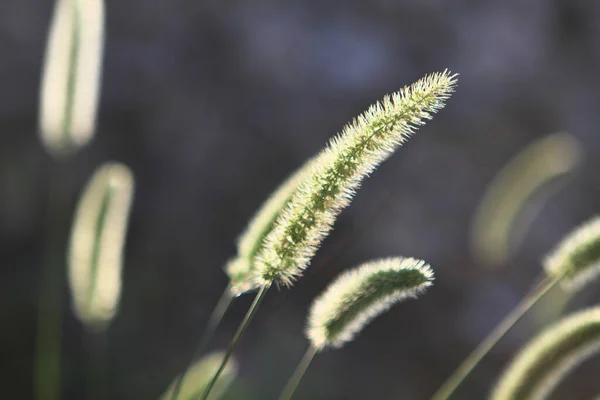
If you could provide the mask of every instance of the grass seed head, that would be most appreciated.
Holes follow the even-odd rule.
[[[536,337],[518,354],[505,371],[498,382],[491,396],[491,400],[539,400],[547,398],[552,391],[569,372],[583,361],[600,351],[600,307],[595,307],[574,314],[564,318],[546,329]]]
[[[302,181],[307,178],[312,170],[314,160],[310,159],[301,167],[286,179],[268,198],[253,217],[245,230],[238,239],[236,257],[227,263],[225,270],[230,279],[230,286],[232,294],[236,296],[257,288],[259,284],[254,278],[255,257],[262,247],[265,237],[273,228],[275,221],[287,204]]]
[[[54,156],[63,156],[76,150],[88,143],[92,138],[95,128],[100,88],[103,47],[104,43],[104,0],[56,0],[56,3],[49,32],[41,83],[39,121],[41,138],[47,150]]]
[[[134,186],[133,175],[126,165],[116,163],[106,163],[98,169],[88,183],[77,207],[71,234],[68,258],[68,277],[75,313],[89,328],[103,328],[112,318],[116,311],[119,302],[121,287],[122,256]]]
[[[394,304],[407,298],[415,297],[432,284],[433,278],[433,270],[423,261],[412,258],[395,257],[369,262],[342,274],[314,301],[309,313],[306,333],[313,346],[318,349],[322,349],[326,347],[340,347],[345,343],[352,340],[357,333],[374,318],[388,309]]]
[[[442,108],[454,89],[457,77],[446,71],[429,75],[378,102],[344,128],[343,132],[332,139],[329,144],[318,156],[310,177],[302,182],[277,220],[273,229],[265,238],[264,246],[256,258],[256,278],[259,285],[269,285],[274,282],[286,286],[291,285],[308,265],[322,241],[330,231],[337,216],[350,202],[362,180],[386,159],[438,110]]]
[[[564,275],[561,282],[568,290],[574,291],[579,290],[588,283],[597,277],[600,272],[600,217],[596,217],[579,226],[568,235],[562,241],[546,258],[544,262],[544,267],[548,276],[557,277]]]

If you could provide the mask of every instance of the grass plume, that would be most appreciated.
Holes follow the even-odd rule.
[[[600,349],[600,307],[595,307],[574,314],[565,318],[546,329],[529,343],[511,363],[500,379],[491,396],[492,400],[510,400],[514,399],[531,400],[539,400],[547,398],[551,392],[570,371],[586,359],[597,353]]]
[[[270,285],[274,282],[288,287],[300,276],[311,260],[324,237],[329,233],[338,214],[348,205],[363,179],[385,160],[437,111],[442,108],[454,89],[457,77],[446,71],[429,75],[374,104],[368,110],[345,127],[341,134],[332,139],[326,149],[319,154],[310,177],[302,183],[276,221],[273,230],[265,237],[265,245],[256,258],[256,279],[260,285]]]
[[[345,128],[340,135],[332,139],[328,147],[317,155],[309,175],[300,184],[275,221],[273,229],[266,235],[263,246],[256,257],[254,277],[260,290],[229,346],[220,368],[202,396],[202,400],[206,399],[255,314],[267,291],[273,283],[290,286],[307,266],[321,242],[331,229],[336,216],[349,204],[362,179],[386,159],[420,126],[442,107],[453,91],[457,76],[445,71],[429,75],[424,78],[375,104]]]
[[[98,169],[88,183],[78,205],[72,229],[68,260],[69,268],[69,280],[75,313],[88,327],[101,328],[111,320],[115,312],[119,301],[121,286],[122,255],[129,213],[133,194],[133,175],[127,166],[117,163],[106,163]]]
[[[274,223],[296,191],[301,182],[308,177],[313,167],[313,159],[309,159],[305,164],[287,178],[266,200],[250,221],[247,227],[237,240],[237,255],[227,263],[225,270],[230,280],[230,289],[234,297],[258,287],[257,282],[253,279],[254,273],[255,258],[261,249],[265,238],[273,228]]]
[[[393,305],[407,298],[415,297],[432,284],[434,271],[423,261],[412,258],[393,257],[365,263],[354,269],[341,274],[313,303],[308,316],[306,334],[311,344],[281,394],[278,400],[288,400],[292,398],[301,380],[317,352],[329,347],[339,348],[352,339],[374,318],[387,310]]]
[[[99,95],[104,35],[104,0],[57,0],[55,6],[50,27],[42,75],[40,112],[39,121],[41,138],[49,152],[54,155],[62,155],[73,151],[88,143],[94,133]]]
[[[580,163],[582,150],[581,145],[571,134],[560,132],[542,137],[527,146],[505,165],[490,184],[474,216],[470,234],[472,251],[482,265],[492,267],[503,265],[523,236],[533,218],[531,214],[533,204],[546,201],[553,191],[541,189],[557,189],[552,183],[556,183],[558,179],[572,173]]]
[[[309,314],[306,333],[313,347],[319,350],[329,347],[339,348],[345,343],[352,340],[357,333],[374,318],[388,309],[394,304],[407,298],[415,297],[432,284],[433,278],[433,271],[424,261],[412,258],[393,257],[366,263],[357,268],[342,274],[314,301]]]
[[[575,291],[579,290],[589,282],[597,277],[600,272],[600,217],[595,217],[578,227],[569,234],[563,240],[546,258],[544,262],[544,267],[547,274],[552,277],[563,275],[562,283],[565,288]]]

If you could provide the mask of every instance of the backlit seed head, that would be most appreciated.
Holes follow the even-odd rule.
[[[352,340],[357,333],[374,318],[387,310],[394,304],[407,298],[411,298],[424,292],[426,288],[432,285],[433,277],[433,270],[423,261],[412,258],[395,257],[369,262],[342,274],[314,301],[309,313],[306,333],[314,348],[321,349],[328,347],[340,347],[345,343]]]
[[[230,279],[230,287],[233,295],[238,296],[259,286],[258,282],[254,279],[255,273],[255,256],[261,250],[266,235],[272,230],[275,221],[291,198],[301,182],[309,176],[313,166],[313,159],[309,159],[306,163],[291,175],[270,195],[250,221],[246,229],[239,237],[237,256],[226,264],[225,270]]]
[[[102,329],[112,318],[116,311],[119,301],[121,289],[121,277],[123,250],[134,186],[132,173],[125,165],[117,163],[107,163],[96,171],[86,187],[78,205],[71,234],[68,258],[68,275],[75,314],[90,328]]]
[[[104,0],[57,0],[51,22],[42,75],[40,112],[39,121],[41,138],[48,151],[55,156],[62,156],[76,150],[89,142],[94,134],[100,87],[102,58],[104,37]]]
[[[564,275],[561,282],[570,290],[579,290],[586,284],[597,277],[600,272],[600,217],[596,217],[579,226],[563,239],[563,240],[546,258],[544,262],[544,267],[548,276],[557,277]]]
[[[554,324],[546,329],[529,343],[517,356],[511,363],[501,377],[491,396],[491,400],[537,400],[546,399],[552,391],[571,370],[588,358],[600,351],[600,307],[595,307],[571,315]]]
[[[535,216],[537,210],[555,194],[563,180],[559,179],[573,173],[582,160],[582,145],[573,135],[563,132],[559,132],[544,136],[528,145],[504,166],[488,187],[474,217],[471,229],[471,247],[475,257],[486,267],[496,267],[504,265],[524,236]]]
[[[322,241],[330,231],[337,216],[350,202],[361,181],[394,152],[420,126],[442,107],[453,91],[456,83],[456,76],[446,72],[428,75],[424,78],[375,104],[345,128],[341,134],[333,138],[327,147],[318,156],[310,177],[302,182],[277,220],[274,227],[265,238],[264,246],[256,258],[256,279],[261,286],[276,283],[287,286],[292,284],[308,265]]]

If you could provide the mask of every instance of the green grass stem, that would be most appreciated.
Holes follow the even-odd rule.
[[[509,331],[515,324],[519,322],[530,309],[547,293],[560,282],[562,276],[556,277],[546,277],[508,314],[484,340],[460,365],[433,396],[431,400],[445,400],[449,398],[480,362],[489,352]]]
[[[242,337],[253,318],[260,305],[264,299],[270,286],[266,285],[261,287],[252,304],[248,310],[229,346],[221,364],[211,381],[200,398],[200,400],[206,400],[219,377],[223,371]]]

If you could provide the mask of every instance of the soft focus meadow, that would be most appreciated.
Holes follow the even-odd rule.
[[[118,1],[106,0],[102,59],[65,45],[64,60],[80,55],[90,65],[101,63],[97,115],[92,118],[94,87],[72,88],[70,101],[59,78],[48,89],[43,73],[54,1],[2,0],[0,12],[0,398],[41,400],[40,385],[54,387],[63,399],[158,399],[191,361],[211,315],[229,281],[223,270],[238,250],[236,241],[262,203],[291,173],[324,148],[329,139],[372,104],[435,71],[459,73],[457,87],[445,107],[363,182],[350,206],[344,210],[301,278],[290,288],[273,284],[238,346],[230,369],[238,372],[221,399],[276,399],[309,345],[304,332],[311,303],[343,272],[371,260],[397,255],[425,260],[436,274],[432,285],[420,298],[399,304],[375,319],[341,349],[326,350],[315,356],[293,399],[429,399],[459,364],[539,281],[546,257],[569,232],[598,214],[600,187],[595,173],[600,166],[600,4],[590,1],[467,2],[417,1],[326,2]],[[487,399],[502,372],[524,344],[563,315],[600,302],[596,280],[572,296],[555,286],[490,353],[453,395],[457,399]],[[73,250],[71,236],[90,248],[91,240],[77,231],[76,218],[95,208],[105,218],[115,214],[118,227],[98,241],[109,249],[99,259],[110,266],[106,281],[121,275],[120,284],[103,288],[101,294],[120,293],[117,305],[86,297],[90,277],[69,270],[69,265],[99,260]],[[596,377],[600,359],[590,358],[556,387],[549,399],[593,399],[600,391]],[[58,110],[64,100],[88,112],[89,127],[71,115],[77,147],[65,153],[43,134],[43,126],[64,130],[60,111],[40,111],[45,95]],[[244,295],[234,300],[204,354],[220,360],[255,296]],[[112,209],[96,198],[81,206],[93,175],[110,194],[103,201],[115,203]],[[53,356],[60,360],[60,369],[44,368]],[[201,364],[189,376],[206,380]],[[579,258],[592,262],[600,255],[593,252]],[[48,346],[54,332],[59,348]],[[40,323],[50,335],[40,337]],[[595,324],[585,334],[597,336]],[[51,353],[40,358],[40,347]]]

